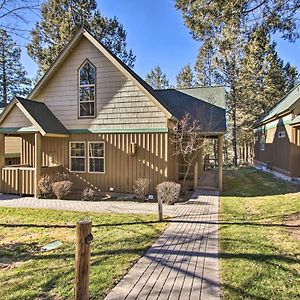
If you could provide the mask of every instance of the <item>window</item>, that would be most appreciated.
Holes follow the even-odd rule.
[[[70,170],[76,172],[85,172],[86,158],[86,146],[85,142],[70,142]]]
[[[88,156],[89,154],[88,160],[89,172],[96,173],[105,173],[104,158],[105,147],[104,142],[89,142],[88,145]]]
[[[96,68],[88,61],[87,60],[79,70],[79,117],[95,117],[95,96],[96,74]]]
[[[278,134],[278,138],[285,138],[286,134],[285,135],[285,131],[279,131]]]

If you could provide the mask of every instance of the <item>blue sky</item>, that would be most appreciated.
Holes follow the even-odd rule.
[[[174,0],[110,0],[98,0],[98,7],[102,14],[108,17],[116,16],[123,25],[127,32],[127,37],[128,47],[132,48],[136,56],[136,60],[134,69],[140,76],[144,78],[151,68],[159,64],[169,79],[171,84],[175,84],[176,80],[176,75],[183,66],[189,63],[193,65],[197,55],[197,50],[200,44],[193,40],[189,31],[185,26],[181,14],[174,7]],[[300,47],[300,40],[293,44],[276,37],[277,47],[280,57],[296,66],[300,69],[300,61],[299,57]],[[33,61],[28,57],[24,46],[29,39],[18,38],[18,42],[22,46],[22,61],[31,78],[35,76],[37,68]],[[25,25],[28,30],[33,26],[38,17],[34,15],[30,17],[31,22]]]

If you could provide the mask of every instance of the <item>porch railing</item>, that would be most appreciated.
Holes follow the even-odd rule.
[[[31,167],[23,166],[6,166],[2,168],[1,180],[2,178],[1,187],[1,192],[12,194],[33,195],[34,193],[34,182],[35,168]]]

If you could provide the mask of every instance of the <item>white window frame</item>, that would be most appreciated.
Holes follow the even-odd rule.
[[[97,70],[95,66],[94,66],[87,58],[79,68],[78,71],[78,118],[82,119],[89,118],[95,118],[96,116],[96,82],[97,78],[96,74]],[[86,65],[86,63],[90,64],[95,70],[95,83],[93,84],[81,84],[80,79],[81,79],[80,74],[81,69]],[[85,87],[94,87],[94,100],[92,101],[80,101],[80,89]],[[94,115],[86,116],[81,116],[80,104],[82,103],[94,103]]]
[[[278,134],[278,138],[285,138],[286,136],[286,132],[284,131],[279,131]]]
[[[70,141],[69,144],[69,168],[71,172],[76,173],[86,173],[86,142],[84,141]],[[71,156],[71,144],[74,143],[80,143],[84,144],[84,146],[85,156]],[[72,158],[82,158],[80,159],[84,158],[84,171],[76,171],[72,170],[72,162],[71,164]]]
[[[105,174],[106,168],[106,162],[105,164],[106,159],[106,155],[105,142],[103,141],[90,141],[88,142],[87,157],[88,171],[89,173],[98,174]],[[103,144],[103,157],[94,157],[90,156],[89,145],[92,144],[96,144],[94,143]],[[95,159],[103,158],[103,172],[100,172],[90,171],[90,158],[97,158]]]

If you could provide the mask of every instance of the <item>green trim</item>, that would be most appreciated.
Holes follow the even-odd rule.
[[[39,131],[35,128],[33,127],[7,127],[5,128],[0,128],[0,133],[11,133],[28,132],[37,132]]]
[[[79,134],[98,133],[145,133],[149,132],[160,133],[166,133],[168,132],[168,128],[122,128],[118,129],[72,129],[68,131],[72,134]]]

